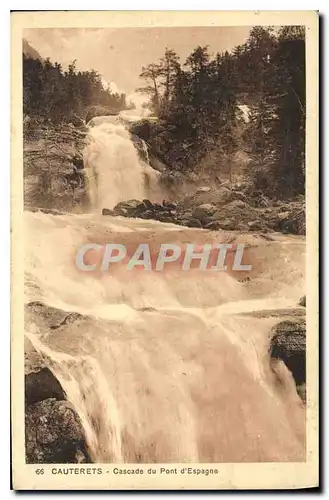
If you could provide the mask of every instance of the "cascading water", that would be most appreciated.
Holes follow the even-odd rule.
[[[81,419],[92,460],[96,462],[225,462],[296,461],[305,459],[305,410],[298,397],[290,373],[282,366],[283,378],[279,385],[270,367],[267,353],[270,329],[279,319],[274,317],[279,311],[293,311],[303,288],[304,242],[299,238],[283,236],[272,242],[255,238],[252,252],[253,268],[251,282],[241,283],[227,273],[203,273],[195,268],[186,274],[176,268],[167,272],[139,271],[130,274],[119,264],[114,273],[89,274],[78,271],[74,265],[74,256],[78,248],[86,242],[123,242],[130,245],[146,242],[156,247],[159,242],[197,243],[218,241],[218,234],[146,220],[103,217],[99,214],[57,215],[26,212],[26,302],[37,301],[48,307],[74,314],[72,319],[52,329],[33,315],[26,318],[26,336],[59,380]],[[118,123],[101,123],[90,129],[91,140],[86,148],[85,161],[89,172],[91,197],[96,208],[109,207],[122,200],[143,197],[143,167],[125,129]],[[219,242],[225,242],[225,232]]]
[[[145,197],[144,180],[144,172],[142,164],[139,160],[137,151],[130,139],[129,133],[123,124],[118,123],[117,117],[99,117],[100,123],[91,127],[89,133],[89,142],[86,148],[84,156],[85,170],[89,186],[89,190],[92,206],[98,209],[107,208],[111,208],[121,200],[137,199],[141,200]]]

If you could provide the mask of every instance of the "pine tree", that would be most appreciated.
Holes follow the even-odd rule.
[[[150,64],[146,67],[142,67],[140,78],[146,80],[147,85],[143,87],[138,88],[137,92],[143,93],[149,95],[150,97],[152,109],[156,117],[159,113],[160,105],[160,93],[159,86],[160,84],[159,79],[162,73],[162,68],[160,64]]]

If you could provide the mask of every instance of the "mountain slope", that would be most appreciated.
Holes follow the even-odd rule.
[[[33,59],[38,59],[41,61],[43,61],[43,59],[36,49],[33,48],[26,39],[23,39],[23,53],[24,55]]]

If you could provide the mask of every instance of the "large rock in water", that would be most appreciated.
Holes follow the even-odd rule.
[[[113,209],[114,214],[117,215],[127,216],[132,215],[135,210],[141,203],[141,201],[134,199],[130,200],[124,201],[118,203]]]
[[[103,208],[102,211],[102,215],[104,216],[108,216],[106,215],[113,216],[117,214],[113,213],[115,212],[111,210],[106,208]]]
[[[90,461],[86,447],[83,430],[79,419],[75,411],[70,403],[66,401],[57,401],[54,399],[46,399],[27,407],[25,415],[25,425],[26,459],[27,463],[85,463]]]
[[[306,383],[306,324],[304,319],[300,318],[295,318],[297,319],[282,321],[273,328],[273,334],[270,345],[270,354],[272,359],[280,359],[286,364],[287,368],[291,371],[297,387]]]

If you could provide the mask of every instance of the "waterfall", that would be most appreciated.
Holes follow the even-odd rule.
[[[286,369],[279,385],[270,367],[268,352],[269,332],[278,319],[274,314],[282,310],[294,311],[304,283],[304,241],[287,236],[254,245],[254,269],[251,283],[241,283],[227,272],[203,273],[196,268],[186,273],[176,269],[166,272],[141,271],[131,274],[118,265],[115,273],[88,274],[78,271],[73,263],[78,247],[88,242],[137,244],[144,241],[156,245],[160,242],[218,242],[219,233],[181,227],[154,221],[100,216],[99,208],[111,208],[119,201],[133,198],[142,199],[145,195],[144,168],[125,128],[108,120],[90,127],[90,135],[85,154],[85,164],[88,175],[90,195],[96,214],[63,214],[25,213],[26,269],[26,302],[40,301],[51,319],[51,309],[79,313],[74,321],[51,330],[37,313],[26,319],[26,335],[45,363],[55,374],[80,417],[92,460],[96,462],[124,462],[128,463],[300,461],[305,459],[305,410],[298,397],[290,374]],[[222,242],[230,236],[221,233]]]
[[[88,143],[85,150],[84,157],[85,170],[88,183],[90,199],[94,209],[111,208],[120,201],[124,200],[135,199],[142,200],[145,196],[143,172],[143,166],[139,158],[138,153],[131,140],[129,133],[123,124],[110,122],[117,117],[97,117],[102,119],[101,123],[95,126],[90,127]]]

